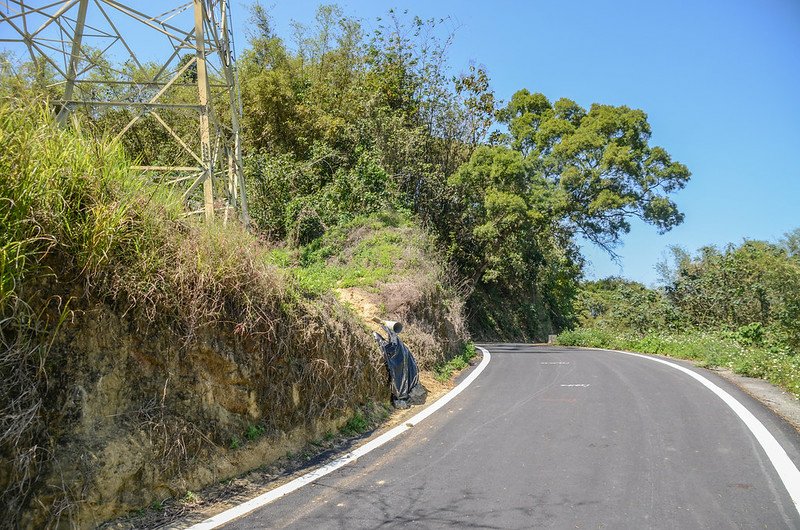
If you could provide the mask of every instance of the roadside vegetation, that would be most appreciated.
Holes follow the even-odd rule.
[[[573,323],[572,305],[583,265],[574,238],[579,233],[609,250],[629,228],[629,219],[637,216],[664,232],[683,220],[669,194],[685,185],[690,172],[662,148],[649,145],[650,129],[645,112],[627,107],[595,104],[589,110],[566,98],[551,101],[543,95],[522,88],[504,105],[494,97],[487,69],[474,65],[458,71],[446,61],[451,38],[446,20],[425,20],[392,11],[371,28],[333,6],[321,6],[312,25],[300,25],[293,42],[274,32],[265,8],[255,5],[251,46],[241,59],[248,172],[252,217],[264,234],[291,247],[326,248],[318,242],[359,216],[388,209],[405,213],[409,222],[425,227],[467,290],[467,312],[472,335],[481,338],[542,338]],[[346,285],[352,278],[337,278]]]
[[[487,67],[449,64],[448,48],[454,37],[446,20],[427,20],[394,11],[369,24],[333,6],[321,6],[310,25],[296,24],[294,38],[276,34],[265,7],[255,4],[250,23],[250,43],[238,60],[244,106],[242,147],[253,228],[248,232],[234,222],[205,224],[187,215],[172,192],[132,173],[130,165],[191,164],[169,148],[171,138],[146,115],[117,144],[107,139],[132,117],[127,111],[77,108],[68,128],[56,127],[52,114],[58,84],[46,65],[17,64],[0,55],[0,331],[2,343],[0,405],[0,500],[10,526],[20,522],[30,506],[46,506],[29,525],[94,521],[186,491],[197,491],[210,477],[233,476],[248,464],[245,453],[274,458],[272,446],[333,432],[360,433],[366,427],[358,412],[365,404],[386,402],[385,370],[366,323],[374,316],[403,321],[404,338],[422,366],[446,381],[476,353],[468,338],[534,340],[580,325],[594,329],[563,333],[560,340],[578,342],[638,333],[705,333],[750,352],[768,352],[786,359],[797,349],[798,302],[779,288],[795,281],[797,251],[756,248],[764,274],[754,288],[735,293],[713,291],[712,285],[734,285],[724,273],[713,277],[711,264],[727,262],[729,252],[681,258],[672,286],[658,292],[639,286],[582,284],[583,262],[576,240],[579,235],[611,252],[637,217],[663,233],[684,220],[671,195],[689,182],[690,170],[650,141],[651,127],[643,110],[597,103],[586,108],[567,98],[552,99],[522,86],[507,102],[496,99]],[[120,100],[143,97],[119,82],[80,85]],[[154,65],[108,65],[103,75],[149,76]],[[192,137],[193,122],[176,116],[175,130]],[[116,468],[103,451],[111,447],[125,461]],[[750,270],[743,266],[737,285],[752,285]],[[774,369],[752,361],[748,373]],[[717,312],[718,301],[744,300]],[[188,81],[174,97],[191,96]],[[92,409],[96,423],[82,420]]]
[[[559,344],[608,348],[667,355],[698,361],[702,365],[728,368],[741,375],[766,379],[800,398],[800,307],[800,229],[795,229],[777,243],[748,240],[739,245],[730,245],[723,249],[704,247],[693,255],[679,248],[672,249],[672,261],[659,264],[663,287],[652,289],[635,282],[617,278],[585,283],[578,299],[579,326],[558,336]]]
[[[687,183],[691,173],[662,147],[650,144],[651,129],[643,110],[597,103],[586,108],[567,98],[553,100],[522,86],[507,103],[496,99],[486,67],[450,64],[447,51],[454,37],[447,19],[424,19],[392,10],[374,23],[366,23],[334,6],[320,6],[312,23],[296,23],[293,37],[276,34],[266,8],[256,3],[251,12],[249,45],[238,60],[244,106],[243,145],[251,216],[259,236],[291,253],[301,248],[309,256],[326,245],[320,242],[357,219],[388,211],[400,213],[407,222],[424,228],[466,292],[466,313],[472,334],[478,338],[540,339],[574,324],[573,304],[583,268],[575,237],[582,236],[611,252],[630,227],[631,218],[641,219],[663,232],[682,222],[683,216],[669,196]],[[171,156],[167,135],[144,118],[121,140],[124,151],[144,165],[159,165]],[[53,95],[53,72],[26,65],[15,67],[4,60],[5,94],[32,88],[43,98]],[[313,271],[313,266],[299,276],[308,288],[322,291],[335,280],[340,285],[380,281],[388,268],[386,262],[368,273],[348,270]],[[86,130],[99,135],[113,131],[130,118],[127,113],[75,111],[76,118]],[[121,100],[139,95],[124,93],[124,85],[98,83],[97,88]],[[152,65],[142,65],[142,72],[130,72],[131,64],[118,72],[145,77]],[[120,75],[108,64],[105,76]]]
[[[476,348],[474,344],[470,342],[465,345],[463,350],[460,354],[445,362],[440,363],[434,366],[434,370],[435,378],[441,382],[447,382],[451,380],[454,374],[459,372],[468,366],[470,362],[477,354]]]
[[[267,369],[286,378],[273,386],[255,382],[251,391],[261,394],[262,407],[249,412],[272,432],[297,423],[298,415],[307,419],[345,413],[366,399],[385,399],[380,361],[361,322],[329,296],[314,294],[270,262],[270,249],[238,225],[206,224],[184,215],[180,202],[168,191],[135,176],[121,146],[58,127],[44,103],[17,100],[0,102],[0,139],[5,147],[0,154],[0,219],[4,228],[0,233],[0,339],[2,343],[0,405],[0,497],[6,522],[22,521],[31,501],[50,507],[26,524],[55,524],[60,520],[80,520],[77,511],[89,484],[72,473],[102,474],[103,468],[81,471],[73,468],[80,459],[69,457],[69,445],[110,443],[120,434],[116,417],[124,418],[135,432],[150,432],[150,439],[139,451],[158,460],[156,473],[182,473],[205,451],[234,444],[250,419],[229,414],[213,420],[198,401],[196,411],[181,404],[180,371],[193,367],[183,360],[204,353],[209,337],[255,375]],[[115,413],[85,425],[71,421],[76,393],[85,391],[84,408],[98,400]],[[111,400],[104,398],[104,386],[117,377],[138,381],[135,387],[121,387]],[[118,314],[104,329],[93,332],[95,320]],[[307,403],[300,413],[286,392]],[[288,354],[294,359],[289,367],[279,360]],[[97,370],[109,370],[109,378],[96,377]],[[149,339],[140,346],[129,346],[140,337]],[[104,510],[113,510],[114,504],[107,501]],[[232,402],[233,412],[243,406]]]
[[[373,318],[389,318],[403,322],[403,339],[411,349],[420,367],[426,370],[459,354],[468,335],[464,299],[467,289],[437,247],[435,238],[417,224],[409,213],[387,209],[371,214],[357,217],[330,228],[320,237],[300,247],[282,244],[270,253],[271,261],[288,272],[305,292],[318,294],[334,293],[367,323]]]

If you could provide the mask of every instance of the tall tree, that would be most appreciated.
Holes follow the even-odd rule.
[[[573,101],[563,98],[551,103],[543,94],[520,90],[512,98],[508,105],[498,113],[499,120],[508,126],[510,147],[522,153],[531,164],[532,171],[552,182],[564,196],[561,202],[564,217],[586,238],[611,252],[621,236],[630,230],[630,218],[635,217],[656,226],[662,234],[683,221],[683,215],[668,195],[684,187],[690,176],[687,166],[673,161],[665,148],[649,145],[651,129],[644,111],[622,106],[593,104],[588,112]]]

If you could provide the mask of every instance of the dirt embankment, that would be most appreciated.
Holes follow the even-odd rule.
[[[102,528],[120,530],[169,528],[187,528],[283,485],[339,458],[346,453],[403,423],[428,405],[435,402],[454,386],[453,380],[443,381],[436,379],[432,371],[421,371],[420,382],[426,390],[422,399],[412,401],[411,406],[405,409],[392,409],[388,403],[375,404],[362,410],[363,415],[356,416],[365,422],[363,434],[350,430],[351,419],[344,426],[337,424],[334,429],[327,430],[320,436],[310,437],[304,445],[301,436],[282,448],[287,450],[276,459],[270,454],[250,471],[229,480],[222,480],[200,490],[191,490],[151,506],[149,510],[140,510],[104,524]],[[254,450],[253,457],[260,458],[262,454]],[[272,440],[261,443],[273,444]]]
[[[131,315],[121,315],[105,304],[93,303],[73,312],[57,337],[48,357],[51,388],[45,404],[49,459],[32,486],[32,496],[20,522],[22,527],[63,526],[93,527],[107,519],[239,474],[270,462],[329,432],[336,431],[356,408],[371,400],[380,401],[388,398],[379,357],[366,331],[340,306],[333,302],[326,306],[309,309],[302,321],[277,320],[273,332],[239,334],[234,326],[221,323],[203,330],[188,342],[172,331],[168,321],[144,322]]]
[[[369,333],[369,320],[375,316],[405,321],[404,338],[425,368],[455,352],[465,341],[461,308],[450,300],[437,299],[435,287],[427,293],[403,284],[386,284],[377,292],[353,288],[338,291],[341,302],[326,296],[311,303],[291,301],[291,313],[272,312],[271,327],[243,332],[235,323],[222,320],[195,329],[189,337],[170,317],[152,319],[135,311],[121,312],[111,304],[93,300],[80,290],[72,293],[72,309],[55,337],[47,358],[48,389],[42,415],[48,458],[39,466],[18,524],[22,527],[93,527],[115,517],[154,505],[276,462],[288,453],[296,454],[312,441],[328,438],[346,424],[354,412],[372,403],[387,403],[389,396],[385,368],[379,352]],[[422,382],[437,394],[445,389],[424,373]]]
[[[455,290],[448,288],[441,264],[412,220],[387,213],[361,227],[339,226],[342,245],[301,250],[307,259],[278,264],[272,258],[274,249],[235,223],[204,223],[186,217],[180,196],[138,177],[118,145],[81,136],[80,132],[58,127],[46,107],[1,106],[5,150],[0,153],[0,222],[0,379],[0,528],[93,527],[104,520],[269,463],[289,450],[336,429],[369,403],[388,401],[389,389],[383,360],[363,320],[331,293],[340,281],[365,287],[382,317],[407,321],[407,341],[420,355],[421,365],[448,357],[463,336],[462,302]]]

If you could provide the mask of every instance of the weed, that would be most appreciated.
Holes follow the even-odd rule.
[[[236,435],[232,436],[229,442],[229,448],[233,450],[234,450],[238,449],[241,445],[241,441]]]
[[[249,441],[253,441],[259,438],[264,434],[265,430],[264,425],[254,425],[252,424],[247,427],[245,434],[245,438]]]
[[[435,378],[441,382],[447,382],[452,378],[453,374],[462,370],[468,366],[470,361],[477,354],[476,349],[474,344],[470,342],[465,345],[462,353],[445,362],[435,365],[433,369]]]
[[[360,411],[356,411],[346,424],[341,428],[340,432],[346,436],[352,436],[364,433],[368,428],[368,421],[364,414]]]
[[[185,494],[181,501],[184,506],[191,506],[199,504],[201,501],[200,496],[190,490],[185,493]]]

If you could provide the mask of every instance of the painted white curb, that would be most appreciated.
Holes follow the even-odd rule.
[[[476,379],[489,363],[492,355],[485,348],[477,347],[483,353],[483,358],[480,364],[458,385],[434,403],[402,424],[335,460],[281,486],[265,493],[192,526],[187,530],[211,530],[249,513],[290,493],[354,461],[398,436],[419,423],[440,409],[464,390]]]
[[[617,353],[638,357],[665,365],[685,373],[699,382],[715,394],[732,409],[735,414],[741,419],[754,436],[765,452],[787,490],[799,514],[800,514],[800,472],[781,445],[762,423],[743,405],[727,392],[708,379],[696,372],[678,364],[657,357],[618,350],[610,350],[598,348],[585,348],[587,349]]]

